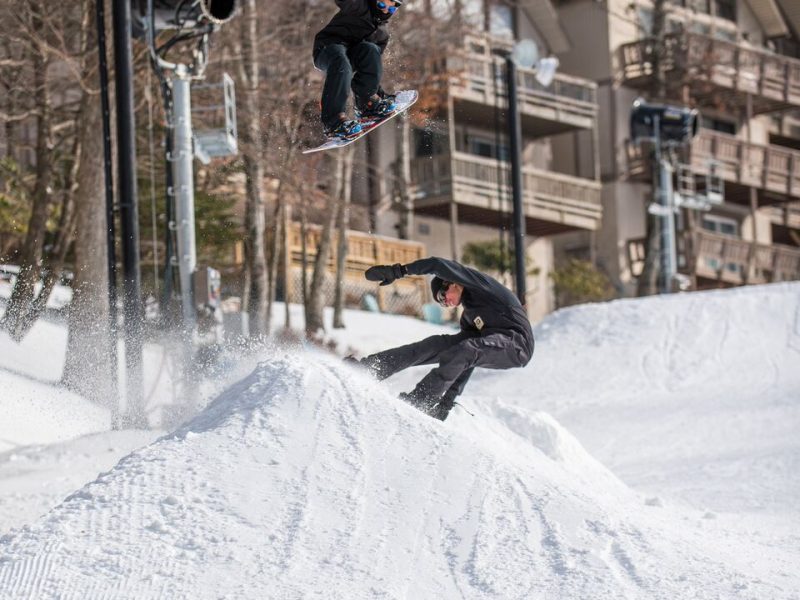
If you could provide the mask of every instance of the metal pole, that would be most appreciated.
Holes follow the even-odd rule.
[[[117,276],[115,242],[116,238],[113,187],[113,161],[111,140],[109,89],[105,27],[104,0],[96,0],[96,24],[98,36],[99,70],[103,132],[105,203],[106,213],[108,288],[109,314],[109,351],[111,371],[110,376],[114,398],[109,399],[112,416],[112,427],[119,427],[118,368],[117,337]]]
[[[513,220],[515,263],[515,274],[516,292],[521,304],[526,305],[525,233],[525,218],[522,197],[523,189],[521,163],[521,148],[522,144],[521,127],[517,99],[516,65],[513,58],[509,54],[506,58],[506,69],[508,104],[508,112],[507,116],[510,145],[511,173],[511,182],[513,205]]]
[[[672,177],[673,169],[669,160],[662,157],[660,168],[662,206],[665,212],[662,219],[662,237],[663,249],[662,254],[663,270],[662,293],[669,293],[673,291],[673,284],[677,271],[677,257],[675,223],[675,213],[673,205],[673,192]]]
[[[458,208],[456,196],[451,193],[450,198],[449,214],[450,226],[450,250],[452,260],[459,261],[459,255]],[[447,157],[448,163],[447,167],[448,173],[452,174],[454,170],[456,148],[455,125],[455,111],[454,102],[452,96],[448,96],[448,137],[449,151]]]
[[[176,211],[177,248],[184,332],[187,337],[187,343],[192,344],[196,325],[196,315],[193,297],[193,278],[196,268],[196,247],[194,214],[193,157],[190,80],[186,66],[179,65],[173,81],[174,141],[172,150],[173,172],[173,189]]]
[[[135,123],[134,119],[131,38],[131,4],[129,0],[113,0],[113,19],[117,120],[118,152],[118,186],[123,258],[126,376],[127,417],[128,425],[135,427],[147,427],[147,422],[143,405],[143,380],[142,347],[143,309],[141,295],[138,215],[136,173]]]
[[[675,220],[672,199],[673,194],[672,177],[672,167],[668,158],[664,159],[660,129],[660,120],[657,114],[654,119],[655,154],[656,165],[659,170],[657,197],[661,229],[660,242],[660,255],[659,292],[669,294],[672,290],[672,285],[676,272]]]

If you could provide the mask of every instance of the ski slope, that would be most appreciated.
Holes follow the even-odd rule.
[[[380,384],[330,355],[303,348],[266,352],[252,371],[220,394],[203,412],[177,430],[132,453],[31,524],[0,538],[0,598],[670,598],[800,598],[800,515],[796,506],[800,460],[800,284],[786,284],[576,307],[552,315],[536,328],[537,350],[530,366],[512,372],[477,371],[462,400],[475,417],[457,406],[448,422],[433,421],[394,398],[425,371],[406,372]],[[342,346],[369,352],[443,329],[406,319],[350,311],[347,330],[332,333]]]

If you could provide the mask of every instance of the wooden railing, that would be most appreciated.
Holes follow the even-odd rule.
[[[422,243],[379,236],[348,229],[347,236],[348,253],[346,259],[346,266],[348,270],[360,273],[373,265],[380,264],[409,263],[425,256],[425,247]],[[299,265],[302,261],[302,242],[301,227],[299,223],[292,222],[289,232],[288,244],[292,264]],[[307,255],[312,262],[316,255],[321,235],[321,227],[317,225],[309,225],[306,230],[306,241]],[[328,263],[331,267],[336,261],[336,245],[335,241],[331,245],[331,250]]]
[[[457,202],[500,212],[511,212],[510,164],[460,152],[455,153],[415,159],[411,162],[412,183],[418,204],[436,203],[453,194]],[[598,229],[602,215],[600,182],[528,167],[523,167],[523,202],[526,216],[587,229]]]
[[[776,225],[780,225],[800,230],[800,200],[780,206],[769,207],[769,216],[772,223]]]
[[[347,235],[348,251],[345,262],[345,273],[343,289],[345,305],[358,306],[368,294],[374,296],[381,311],[402,314],[422,316],[423,304],[431,297],[425,277],[414,276],[404,278],[392,286],[381,286],[365,280],[364,272],[368,267],[378,264],[410,263],[426,255],[425,247],[422,243],[379,236],[356,231],[348,230]],[[301,286],[302,276],[302,237],[300,223],[293,222],[289,228],[288,243],[289,266],[291,277],[285,294],[292,302],[300,302],[302,298]],[[337,256],[336,239],[334,234],[324,279],[323,292],[326,304],[332,304],[334,300],[334,275]],[[309,269],[305,273],[307,281],[311,274],[321,235],[321,226],[309,225],[306,231],[306,249]]]
[[[663,64],[669,79],[671,71],[679,74],[672,80],[707,81],[719,87],[769,100],[777,104],[800,106],[800,60],[772,53],[767,50],[698,33],[685,32],[670,34],[665,37],[665,54]],[[645,85],[653,75],[653,57],[657,47],[653,39],[645,39],[622,45],[619,52],[621,74],[624,81],[630,85]],[[763,110],[769,110],[770,106],[766,103]]]
[[[766,145],[751,143],[731,135],[707,130],[702,130],[691,143],[690,158],[692,170],[699,175],[704,175],[708,172],[711,162],[715,163],[716,173],[727,182],[753,187],[788,196],[800,197],[800,151],[776,145]],[[652,178],[648,160],[640,147],[627,143],[628,175],[634,179],[650,181]]]
[[[761,283],[800,280],[800,248],[794,248],[789,246],[757,244],[739,238],[698,230],[695,234],[694,244],[696,248],[695,265],[695,275],[734,284],[751,283]],[[752,256],[753,272],[748,275]]]
[[[751,143],[731,135],[703,130],[692,143],[691,156],[693,170],[699,173],[706,173],[710,161],[717,163],[717,171],[724,180],[792,196],[800,196],[800,151],[774,145],[764,145]]]
[[[594,117],[597,113],[597,86],[594,82],[573,76],[557,73],[551,84],[546,87],[537,81],[535,69],[519,67],[518,72],[518,89],[520,110],[530,107],[534,108],[540,106],[573,110],[588,117]],[[449,71],[461,74],[463,79],[456,78],[456,87],[488,96],[493,102],[495,94],[504,99],[506,95],[504,77],[505,66],[502,58],[465,53],[448,58]],[[499,84],[494,84],[499,78]]]
[[[519,67],[517,73],[519,112],[555,121],[565,120],[574,126],[593,127],[598,111],[596,82],[557,72],[551,84],[545,87],[536,80],[536,69]],[[497,103],[504,105],[506,101],[504,60],[493,52],[497,49],[504,51],[510,50],[509,44],[497,39],[472,34],[467,37],[462,48],[454,49],[446,59],[446,70],[450,75],[450,89],[454,96],[469,99],[492,107]]]

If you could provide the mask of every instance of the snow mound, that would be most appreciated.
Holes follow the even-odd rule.
[[[740,590],[766,598],[774,591],[706,553],[701,544],[689,539],[618,482],[585,469],[583,479],[571,471],[591,459],[552,418],[508,408],[503,415],[513,421],[512,432],[498,420],[460,417],[442,424],[395,400],[376,382],[326,356],[306,352],[273,357],[218,397],[203,413],[178,431],[123,459],[116,467],[76,492],[35,525],[0,540],[0,598],[134,597],[361,598],[671,598],[695,596],[698,589],[731,598]]]
[[[800,283],[785,283],[715,291],[620,300],[606,303],[584,305],[559,311],[546,319],[535,330],[537,341],[536,370],[545,385],[549,373],[560,375],[555,379],[558,395],[585,394],[589,390],[624,393],[639,389],[676,392],[714,384],[723,390],[738,391],[743,382],[749,387],[754,383],[752,373],[764,374],[755,385],[757,389],[796,387],[800,379]],[[564,378],[564,361],[569,357],[575,368]]]
[[[529,412],[522,408],[508,405],[498,400],[494,406],[494,414],[511,431],[539,450],[545,455],[575,475],[588,481],[601,480],[609,486],[624,486],[609,470],[587,452],[578,440],[549,414],[541,411]]]
[[[2,391],[0,391],[0,427],[0,453],[21,445],[57,443],[80,436],[107,430],[112,426],[109,411],[64,388],[55,387],[45,382],[33,380],[27,376],[6,372],[2,373]]]

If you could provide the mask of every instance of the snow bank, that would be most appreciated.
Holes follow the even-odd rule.
[[[20,445],[57,443],[86,434],[109,430],[111,425],[109,411],[63,388],[55,387],[48,383],[32,380],[28,377],[5,372],[0,369],[2,376],[2,384],[0,394],[0,453]]]
[[[727,290],[621,300],[607,303],[584,305],[556,312],[537,327],[536,378],[542,389],[562,397],[573,395],[584,399],[590,391],[596,395],[629,394],[633,390],[672,392],[713,387],[727,391],[739,391],[743,385],[761,390],[776,389],[800,389],[800,283],[787,283]],[[564,377],[565,368],[570,368],[568,377]]]

